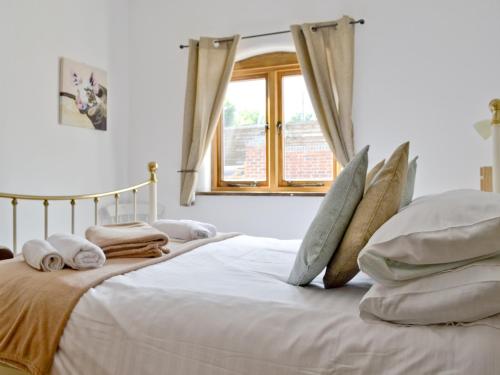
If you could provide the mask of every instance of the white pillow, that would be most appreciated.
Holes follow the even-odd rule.
[[[381,284],[390,285],[458,267],[483,259],[500,254],[500,194],[480,192],[473,190],[457,190],[416,199],[411,204],[394,216],[376,231],[358,257],[359,268]]]
[[[376,283],[360,301],[360,314],[363,319],[370,319],[377,318],[395,323],[420,325],[463,322],[473,322],[500,313],[500,257],[490,258],[490,259],[467,265],[460,268],[404,283],[395,287],[386,287]]]

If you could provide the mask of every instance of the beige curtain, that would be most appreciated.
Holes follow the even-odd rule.
[[[352,18],[345,16],[337,21],[314,24],[292,25],[291,29],[299,62],[317,118],[327,142],[337,159],[342,165],[346,165],[354,155],[354,146],[352,116],[353,76],[354,54],[354,26],[350,24]],[[334,22],[338,25],[333,27]]]
[[[215,44],[216,38],[200,38],[200,40],[190,40],[187,82],[185,104],[182,155],[181,182],[180,204],[186,206],[193,204],[195,197],[195,189],[198,176],[198,171],[214,134],[222,108],[225,94],[234,66],[236,50],[240,37],[237,35]]]

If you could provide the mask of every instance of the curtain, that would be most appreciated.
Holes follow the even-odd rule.
[[[341,20],[314,24],[292,25],[291,30],[299,62],[317,118],[326,140],[338,161],[344,166],[354,157],[354,146],[352,116],[353,79],[354,55],[354,26],[350,24],[352,18],[345,16]],[[335,22],[338,26],[332,26]]]
[[[201,37],[199,41],[190,39],[189,46],[188,70],[185,103],[182,155],[181,182],[180,204],[186,206],[192,205],[195,198],[195,190],[199,169],[212,139],[220,116],[227,87],[231,77],[234,66],[236,50],[240,37],[237,35],[233,37],[221,39]]]

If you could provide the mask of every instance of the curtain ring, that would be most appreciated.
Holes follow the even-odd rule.
[[[336,29],[338,25],[338,23],[334,23],[332,24],[328,24],[324,25],[314,26],[311,27],[311,31],[316,32],[319,30],[317,29],[328,27],[334,27],[332,28]]]

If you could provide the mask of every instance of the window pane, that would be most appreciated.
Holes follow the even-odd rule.
[[[284,181],[320,181],[333,179],[333,155],[323,136],[315,115],[302,75],[287,75],[282,78],[283,125]]]
[[[223,181],[266,181],[266,95],[266,78],[254,79],[233,81],[229,83],[225,99],[223,113],[223,143],[222,154]]]

